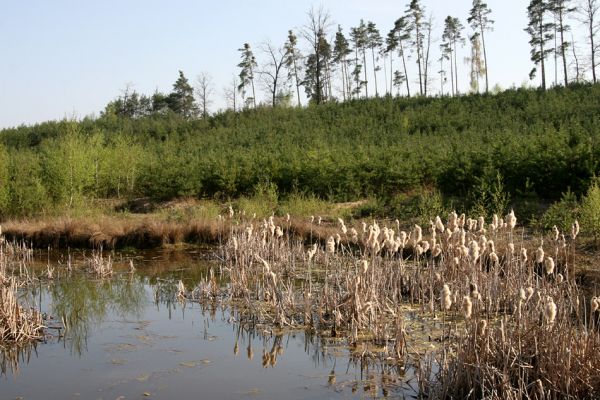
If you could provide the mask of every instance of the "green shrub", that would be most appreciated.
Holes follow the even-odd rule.
[[[557,226],[560,231],[564,233],[570,232],[571,226],[576,219],[578,218],[579,206],[576,195],[571,191],[569,190],[563,194],[561,200],[552,204],[537,222],[535,227],[541,230],[546,231],[550,230],[553,226]]]
[[[594,180],[592,184],[589,188],[586,194],[582,199],[581,203],[580,224],[583,233],[592,236],[598,244],[600,237],[600,188],[597,180]]]

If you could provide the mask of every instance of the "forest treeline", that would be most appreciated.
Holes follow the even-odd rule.
[[[434,189],[443,195],[473,201],[500,189],[516,202],[520,199],[555,200],[568,190],[578,195],[586,191],[593,177],[600,172],[600,85],[584,84],[550,89],[514,89],[495,94],[475,94],[458,97],[426,98],[404,98],[382,97],[304,107],[259,107],[238,112],[225,111],[203,119],[190,119],[171,111],[131,119],[105,112],[101,117],[72,121],[65,120],[0,130],[0,213],[5,216],[51,213],[86,205],[89,199],[152,197],[159,200],[187,196],[225,200],[251,194],[266,186],[277,189],[280,197],[300,193],[334,201],[348,201],[372,197],[390,199],[399,194]]]

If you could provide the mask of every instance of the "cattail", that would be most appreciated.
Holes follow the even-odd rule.
[[[548,296],[544,311],[544,314],[546,321],[547,324],[553,324],[555,320],[557,312],[557,307],[553,300],[550,296]]]
[[[363,274],[367,274],[369,267],[368,261],[366,260],[362,260],[361,262],[361,266],[362,272]]]
[[[283,231],[281,227],[279,226],[276,227],[275,235],[277,238],[281,238],[283,235]]]
[[[308,261],[310,262],[313,258],[317,251],[317,243],[314,243],[312,246],[312,248],[308,250]]]
[[[400,228],[400,221],[397,219],[395,219],[396,230],[397,229],[399,232]]]
[[[556,241],[558,241],[560,233],[558,228],[555,224],[552,228],[553,233],[555,242]]]
[[[481,253],[481,254],[485,253],[487,246],[487,239],[483,234],[479,239],[479,246]]]
[[[422,229],[419,225],[415,225],[415,234],[413,238],[413,240],[415,244],[421,242],[422,240]]]
[[[485,229],[485,220],[483,216],[480,216],[478,219],[478,227],[477,225],[478,230],[483,232]]]
[[[596,298],[598,297],[593,297],[591,300],[591,313],[593,314],[597,311],[600,306],[600,299]]]
[[[476,263],[479,257],[479,246],[477,242],[473,240],[471,242],[469,246],[469,256],[472,262]]]
[[[524,263],[526,263],[528,259],[527,253],[527,249],[525,248],[521,248],[521,261]]]
[[[489,240],[487,243],[488,251],[489,249],[490,253],[495,253],[495,244],[493,240]]]
[[[430,248],[430,244],[429,242],[425,240],[426,241],[422,241],[422,251],[423,253],[427,253],[427,252]]]
[[[499,263],[499,259],[496,253],[495,252],[491,252],[489,256],[490,260],[491,261],[493,265],[497,265]]]
[[[571,235],[571,236],[574,241],[579,233],[580,227],[579,229],[579,224],[577,220],[574,220],[576,221],[572,224]]]
[[[552,257],[546,257],[545,262],[545,270],[547,275],[551,275],[554,271],[554,267],[555,267],[554,261]]]
[[[487,331],[487,324],[488,326],[487,320],[481,319],[478,327],[479,335],[481,336],[485,336]]]
[[[332,254],[335,252],[335,240],[333,236],[329,236],[329,237],[326,244],[326,252]]]
[[[520,288],[519,292],[519,296],[520,300],[526,301],[527,299],[527,295],[525,289],[521,288]]]
[[[452,230],[458,226],[457,222],[458,218],[458,216],[455,211],[454,211],[450,213],[448,217],[448,222],[447,224],[449,229]]]
[[[186,291],[184,283],[183,284],[182,280],[179,280],[177,287],[177,297],[181,299],[185,298],[186,296]]]
[[[234,235],[232,239],[234,250],[236,253],[238,249],[238,242],[236,237]]]
[[[335,237],[335,244],[338,245],[341,243],[341,237],[338,232],[337,234],[336,232]]]
[[[556,277],[556,282],[557,284],[561,284],[564,280],[564,278],[562,274],[558,273]]]
[[[288,212],[286,215],[286,222],[288,222],[289,224],[290,220],[290,215]]]
[[[559,247],[562,248],[566,248],[567,245],[565,235],[563,234],[561,234],[561,238],[559,240]]]
[[[506,221],[507,225],[510,230],[513,230],[516,225],[517,220],[514,213],[514,210],[511,209],[511,211],[506,217]]]
[[[408,239],[407,235],[405,231],[401,231],[398,238],[399,240],[400,248],[404,249],[408,240]]]
[[[477,284],[473,283],[471,283],[470,286],[470,297],[473,299],[477,300],[481,300],[481,294],[479,293]]]
[[[234,213],[234,211],[231,205],[229,205],[228,210],[230,220],[232,217],[233,219]]]
[[[444,284],[443,287],[441,295],[442,299],[441,298],[442,309],[445,310],[449,310],[452,304],[451,293],[451,292],[447,284]]]
[[[355,243],[358,242],[358,233],[356,229],[355,228],[351,228],[350,231],[351,240]]]
[[[248,239],[252,236],[253,230],[253,226],[252,224],[248,226],[247,226],[245,230],[246,236]]]
[[[436,244],[434,247],[432,254],[432,255],[434,258],[437,257],[442,253],[442,249],[440,244]]]
[[[463,301],[463,308],[464,314],[466,319],[469,319],[471,317],[472,313],[472,302],[470,297],[468,296],[464,296]]]
[[[444,232],[445,229],[441,219],[439,216],[436,216],[435,221],[435,228],[441,232]]]
[[[509,254],[513,255],[515,250],[514,243],[511,242],[507,245],[509,252]]]
[[[529,301],[533,295],[534,293],[534,288],[530,286],[526,290],[527,296],[526,301]]]
[[[320,216],[319,215],[317,225],[321,225],[322,221],[322,217]]]
[[[540,244],[540,245],[536,250],[535,255],[536,259],[536,263],[539,264],[543,262],[544,260],[544,251],[542,245],[543,247],[543,240]]]
[[[460,257],[464,257],[465,258],[469,256],[469,248],[466,246],[462,245],[458,247],[458,252]]]
[[[313,214],[312,216],[311,214],[310,221],[311,224],[314,223],[315,218]]]

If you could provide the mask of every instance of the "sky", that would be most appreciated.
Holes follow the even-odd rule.
[[[333,23],[331,35],[339,23],[346,33],[362,19],[375,22],[384,37],[405,10],[408,0],[323,0],[319,2],[304,0],[285,1],[279,0],[113,0],[93,1],[71,0],[34,0],[20,1],[0,0],[2,6],[0,16],[0,128],[66,118],[82,118],[89,115],[98,116],[108,102],[120,95],[127,84],[140,93],[151,94],[157,90],[169,92],[181,69],[192,84],[200,72],[212,76],[214,91],[211,111],[225,107],[224,89],[239,72],[239,48],[246,42],[251,44],[260,63],[264,56],[259,50],[260,44],[269,41],[276,46],[282,46],[290,29],[297,31],[307,22],[307,10],[321,6],[329,12]],[[490,86],[499,85],[504,88],[526,84],[532,64],[529,58],[528,36],[523,29],[527,24],[527,0],[487,0],[495,22],[493,31],[486,35]],[[438,71],[439,43],[446,15],[458,16],[470,32],[466,19],[472,0],[422,0],[427,12],[432,14],[434,23],[433,70]],[[459,51],[459,85],[463,92],[467,90],[469,68],[462,60],[470,54],[469,45]],[[259,99],[267,99],[267,93],[260,91]],[[301,39],[300,48],[306,50],[306,44]],[[440,85],[438,80],[431,85],[437,89]],[[412,59],[410,68],[417,67]],[[383,81],[383,70],[378,80]]]

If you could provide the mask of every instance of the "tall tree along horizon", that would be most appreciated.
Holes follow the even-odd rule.
[[[254,81],[254,71],[257,66],[256,59],[249,43],[244,43],[243,47],[238,50],[241,52],[241,61],[238,65],[241,69],[239,75],[240,82],[238,88],[238,90],[242,93],[242,97],[245,97],[246,90],[247,86],[251,86],[252,92],[252,100],[254,108],[256,108],[256,95]]]
[[[492,26],[495,22],[488,17],[492,11],[484,1],[480,0],[473,0],[472,6],[467,21],[475,32],[480,34],[483,51],[484,67],[485,75],[486,93],[489,93],[489,85],[488,70],[489,72],[487,57],[485,38],[485,32],[493,30]]]
[[[547,15],[551,10],[549,2],[544,0],[531,0],[527,9],[528,14],[529,24],[525,30],[530,36],[529,44],[531,45],[531,61],[533,61],[535,66],[530,72],[530,79],[534,79],[537,72],[537,66],[540,65],[541,83],[542,90],[546,90],[546,75],[545,62],[548,55],[552,53],[554,49],[546,45],[554,38],[554,23],[547,20]]]

